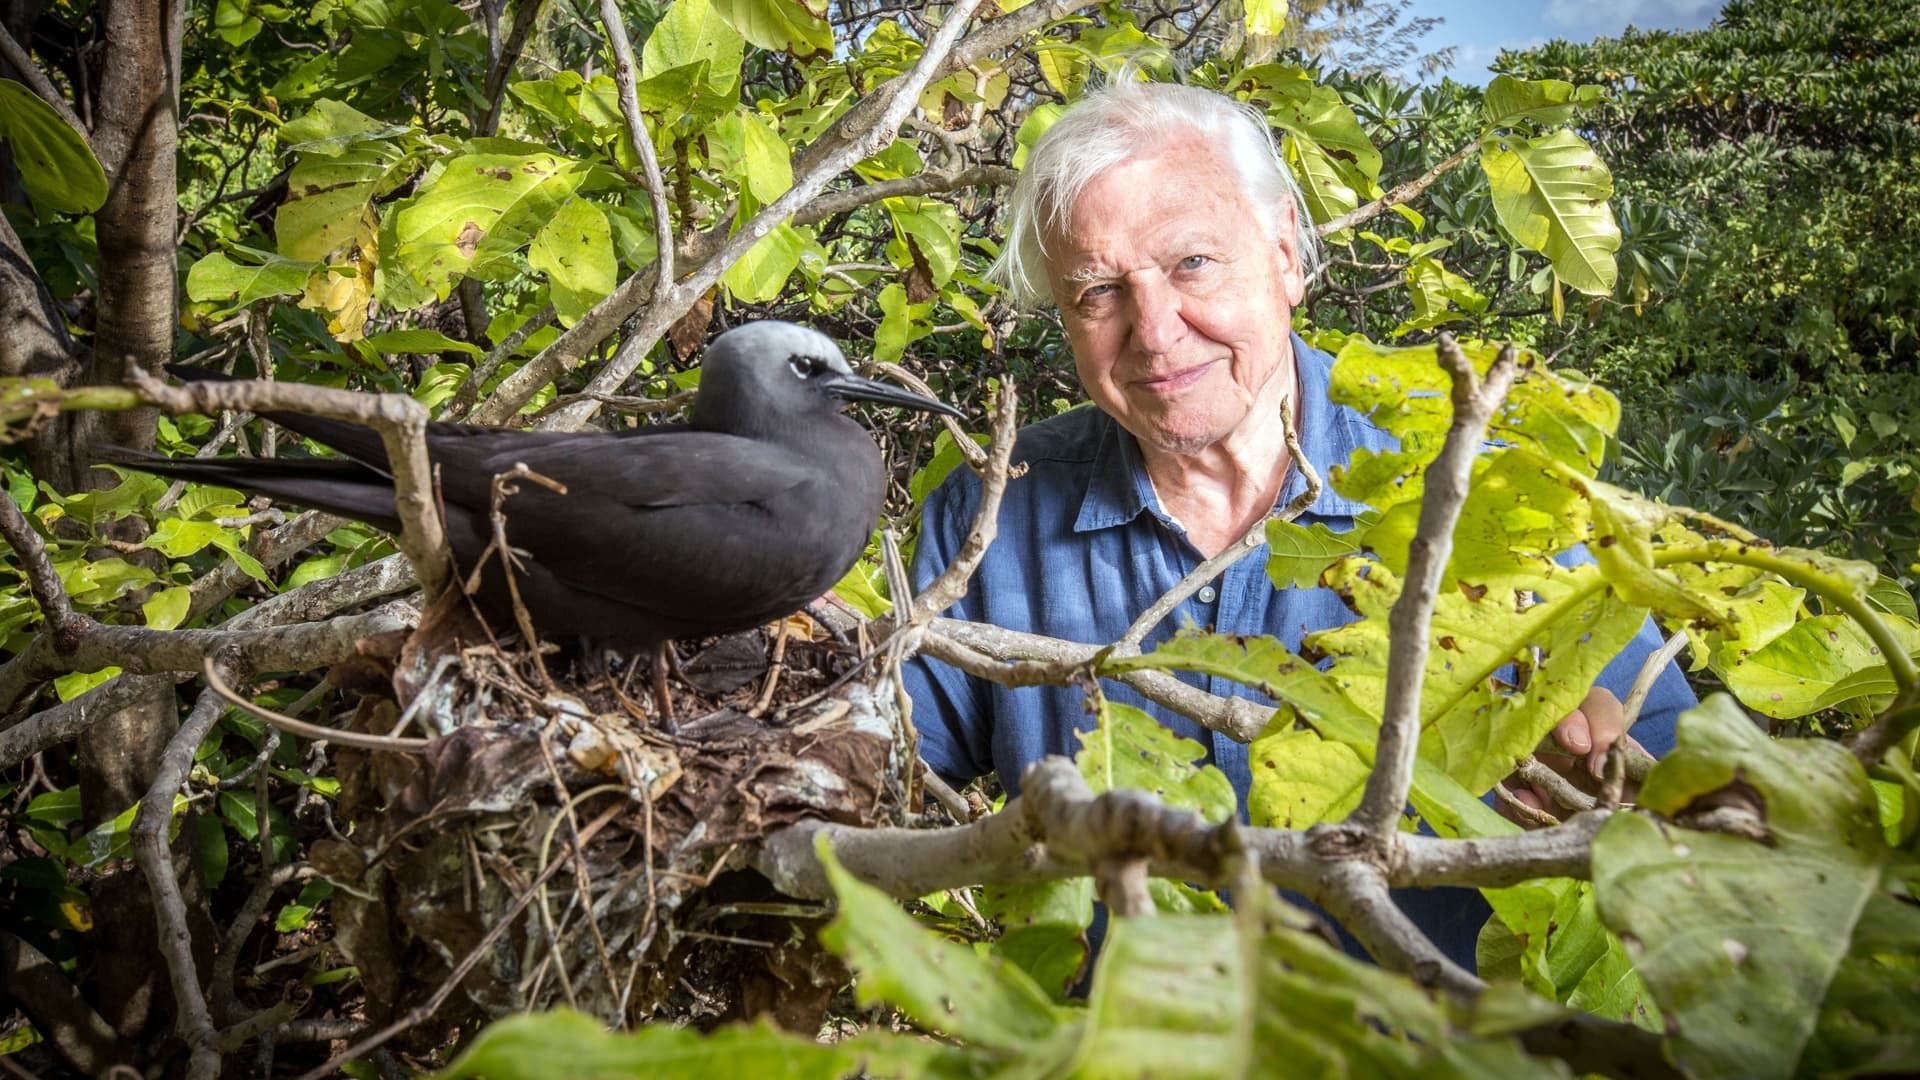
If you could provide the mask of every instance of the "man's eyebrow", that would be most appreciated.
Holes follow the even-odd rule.
[[[1082,266],[1071,271],[1064,275],[1064,281],[1075,284],[1086,284],[1105,281],[1113,279],[1115,275],[1108,270],[1098,266]]]

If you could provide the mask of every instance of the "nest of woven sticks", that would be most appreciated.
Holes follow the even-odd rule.
[[[622,1026],[664,1017],[704,1024],[768,1013],[793,1030],[814,1030],[847,973],[814,939],[825,910],[778,896],[746,862],[761,837],[810,817],[863,826],[906,821],[903,742],[890,685],[878,695],[854,675],[858,657],[801,616],[775,628],[692,645],[672,688],[677,727],[670,731],[655,715],[647,657],[612,658],[496,640],[457,603],[438,605],[405,640],[364,642],[363,658],[330,678],[363,691],[349,728],[377,737],[336,751],[341,835],[312,844],[310,860],[336,886],[331,907],[335,941],[365,984],[367,1020],[381,1026],[439,1000],[444,1002],[409,1041],[425,1050],[456,1024],[566,1004]]]

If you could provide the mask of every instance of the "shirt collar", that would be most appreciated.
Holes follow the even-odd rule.
[[[1296,332],[1291,338],[1301,394],[1301,449],[1322,480],[1322,491],[1307,513],[1317,517],[1350,517],[1368,510],[1367,506],[1335,494],[1327,480],[1332,465],[1347,463],[1356,449],[1363,447],[1388,448],[1395,440],[1370,425],[1350,409],[1333,404],[1328,397],[1333,357],[1306,344]],[[1099,425],[1100,434],[1074,531],[1087,532],[1125,524],[1147,511],[1165,524],[1172,524],[1159,505],[1135,438],[1102,412]],[[1305,490],[1305,476],[1298,468],[1290,470],[1278,502],[1282,506]]]

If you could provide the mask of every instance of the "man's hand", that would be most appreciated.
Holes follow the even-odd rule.
[[[1624,736],[1628,744],[1638,748],[1639,744],[1626,733],[1627,724],[1621,702],[1608,690],[1596,687],[1554,729],[1551,736],[1551,749],[1544,747],[1535,754],[1536,759],[1584,792],[1597,795],[1604,781],[1608,750]],[[1559,806],[1547,791],[1526,782],[1516,774],[1505,783],[1518,801],[1535,810],[1543,810],[1561,818],[1568,810]],[[1533,824],[1506,807],[1501,807],[1501,813],[1521,824]]]

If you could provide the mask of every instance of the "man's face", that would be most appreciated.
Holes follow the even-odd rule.
[[[1303,297],[1304,281],[1292,242],[1294,223],[1289,216],[1270,234],[1223,156],[1196,135],[1169,139],[1143,156],[1107,170],[1086,187],[1061,230],[1046,236],[1048,278],[1074,352],[1078,376],[1092,400],[1150,448],[1178,455],[1196,454],[1230,436],[1248,418],[1256,395],[1290,361],[1290,310]]]

